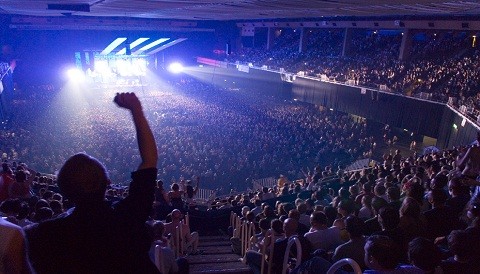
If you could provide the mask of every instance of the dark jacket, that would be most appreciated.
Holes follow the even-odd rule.
[[[158,273],[155,265],[149,260],[148,253],[151,243],[147,228],[145,223],[151,210],[154,197],[154,191],[157,169],[151,168],[133,172],[128,197],[111,207],[102,202],[93,201],[86,206],[76,208],[69,214],[63,217],[47,221],[27,228],[26,233],[29,244],[29,254],[33,267],[39,273]]]

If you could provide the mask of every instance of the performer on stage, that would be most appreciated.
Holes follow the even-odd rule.
[[[9,45],[3,45],[1,50],[0,61],[0,120],[4,121],[9,119],[11,114],[10,109],[11,104],[13,97],[14,86],[13,81],[13,72],[16,66],[16,61],[14,57],[12,49]]]

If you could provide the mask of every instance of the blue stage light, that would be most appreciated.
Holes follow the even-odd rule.
[[[133,55],[138,55],[164,42],[169,40],[171,38],[161,38],[144,46],[138,50],[133,53]]]
[[[113,51],[113,50],[127,40],[127,38],[123,37],[116,39],[105,48],[100,54],[102,55],[106,55]]]
[[[138,39],[131,43],[130,45],[130,49],[133,49],[141,44],[146,41],[150,39],[148,38],[138,38]],[[125,48],[121,49],[121,50],[117,52],[117,55],[122,55],[126,54],[126,48]]]

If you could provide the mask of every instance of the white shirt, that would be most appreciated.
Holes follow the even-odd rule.
[[[310,241],[314,250],[319,249],[323,249],[326,251],[334,250],[338,246],[344,242],[341,239],[340,232],[340,228],[333,226],[323,230],[316,230],[305,234],[305,238]]]
[[[163,259],[162,263],[164,269],[166,273],[164,274],[174,273],[178,272],[178,266],[175,260],[175,256],[173,251],[168,247],[161,247],[160,252],[162,253],[161,256]],[[152,244],[151,248],[149,252],[150,258],[154,264],[155,262],[155,244]],[[160,272],[163,269],[159,269]]]
[[[359,218],[364,220],[369,219],[373,217],[373,213],[370,209],[366,207],[362,207],[359,211],[358,218]]]

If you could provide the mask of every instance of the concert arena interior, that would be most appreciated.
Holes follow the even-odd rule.
[[[187,1],[165,0],[106,0],[32,1],[0,0],[0,226],[0,273],[68,273],[321,274],[325,273],[416,274],[480,273],[480,36],[480,2],[473,0],[399,0],[395,1],[273,0]]]

